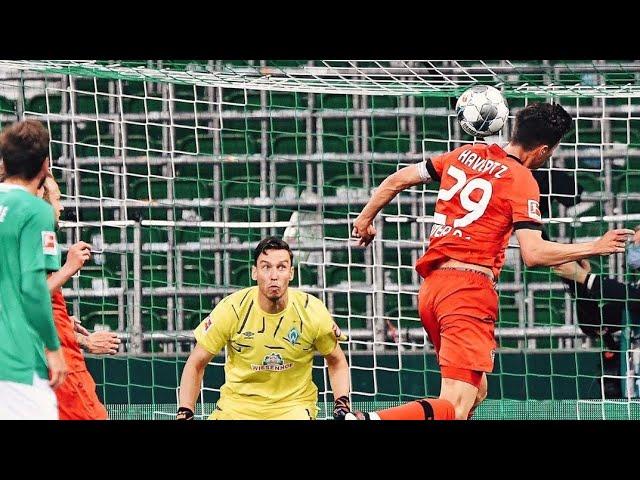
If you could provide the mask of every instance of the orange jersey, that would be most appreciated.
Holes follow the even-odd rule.
[[[82,371],[87,369],[83,354],[75,337],[74,325],[72,320],[69,316],[67,310],[66,303],[62,294],[61,289],[57,289],[52,296],[53,313],[55,326],[59,337],[67,367],[70,372]]]
[[[491,268],[496,279],[505,261],[505,251],[513,229],[524,228],[541,229],[541,219],[539,204],[539,188],[530,170],[522,165],[516,157],[509,155],[497,145],[476,144],[462,146],[450,152],[426,160],[426,167],[431,178],[441,182],[436,204],[428,251],[417,261],[416,270],[423,277],[448,258]]]
[[[68,314],[66,304],[61,289],[57,289],[52,296],[54,322],[60,341],[69,374],[65,380],[55,391],[58,402],[59,419],[64,420],[103,420],[109,418],[104,406],[100,401],[96,393],[96,385],[87,369],[83,354],[75,337],[74,323]]]

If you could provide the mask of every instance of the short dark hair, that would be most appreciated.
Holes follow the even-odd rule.
[[[3,130],[0,134],[0,155],[4,161],[5,177],[17,176],[26,180],[33,180],[38,174],[44,161],[49,155],[49,133],[42,123],[36,120],[27,120],[14,123]]]
[[[254,251],[254,265],[257,265],[258,257],[267,250],[287,250],[289,254],[292,265],[293,263],[293,253],[289,246],[286,242],[279,238],[274,236],[270,236],[261,240],[257,246]]]
[[[553,148],[571,128],[572,119],[568,112],[559,104],[542,103],[537,102],[530,104],[526,107],[518,112],[515,123],[514,131],[511,137],[512,143],[522,146],[526,150],[532,150],[542,145],[547,145]]]

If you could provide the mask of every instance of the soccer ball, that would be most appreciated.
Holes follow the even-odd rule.
[[[483,137],[496,134],[502,129],[506,122],[509,112],[507,103],[500,91],[493,87],[485,85],[479,85],[466,90],[458,99],[455,110],[459,122],[463,130],[474,137]]]

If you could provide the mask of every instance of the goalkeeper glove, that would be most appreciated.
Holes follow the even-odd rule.
[[[334,407],[333,416],[335,420],[344,420],[346,414],[351,412],[350,404],[348,396],[342,396],[334,400]]]
[[[177,412],[176,419],[177,420],[193,420],[194,414],[194,412],[190,409],[186,407],[180,407]]]

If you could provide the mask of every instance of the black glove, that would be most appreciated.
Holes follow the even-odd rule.
[[[190,409],[186,407],[180,407],[177,412],[176,419],[177,420],[193,420],[194,414],[194,412]]]
[[[350,404],[348,396],[342,396],[334,400],[334,407],[333,414],[334,420],[344,420],[345,415],[351,412]]]

